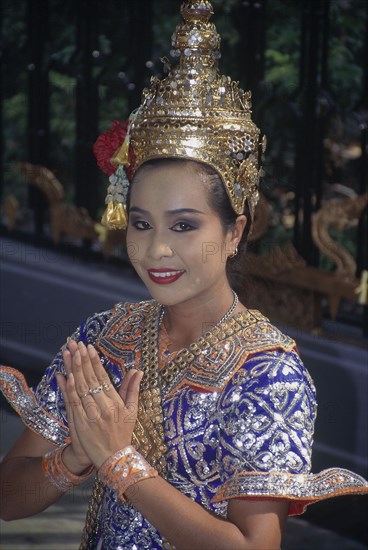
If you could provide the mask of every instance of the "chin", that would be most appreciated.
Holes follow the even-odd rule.
[[[159,303],[167,307],[176,305],[186,301],[191,298],[188,296],[184,296],[180,290],[171,288],[172,289],[166,288],[163,284],[163,288],[157,288],[157,286],[153,287],[151,280],[149,285],[145,280],[144,282],[152,298]]]
[[[178,304],[182,302],[184,300],[181,300],[177,295],[176,297],[172,295],[170,296],[171,293],[157,292],[153,292],[149,287],[148,289],[152,298],[156,301],[164,306],[170,307]]]

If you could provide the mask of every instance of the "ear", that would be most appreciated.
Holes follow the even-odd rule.
[[[227,243],[226,250],[230,253],[228,254],[233,254],[237,248],[247,223],[247,216],[243,215],[238,216],[233,227],[229,231],[227,237]]]

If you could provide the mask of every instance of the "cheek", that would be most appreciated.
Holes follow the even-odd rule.
[[[186,240],[176,246],[176,250],[184,257],[185,256],[189,261],[191,260],[196,263],[200,262],[202,258],[203,252],[203,241],[200,239],[185,239]]]
[[[140,261],[142,256],[142,251],[143,247],[141,242],[134,233],[136,233],[128,229],[127,232],[126,243],[127,253],[130,261],[133,265]]]
[[[223,243],[220,243],[212,241],[208,241],[203,243],[202,252],[202,262],[204,267],[211,266],[211,269],[226,263],[226,258],[225,251]]]

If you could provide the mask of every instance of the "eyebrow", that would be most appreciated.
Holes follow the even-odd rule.
[[[190,214],[200,214],[204,215],[204,212],[191,208],[179,208],[181,209],[177,209],[166,211],[165,214],[167,215]],[[130,213],[135,212],[141,213],[146,215],[150,212],[146,210],[139,207],[134,206],[130,208]]]

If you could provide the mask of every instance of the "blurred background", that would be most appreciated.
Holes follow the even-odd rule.
[[[368,317],[367,294],[368,256],[367,172],[368,76],[368,1],[362,0],[213,0],[215,24],[222,37],[220,69],[253,93],[253,118],[267,138],[261,197],[246,260],[236,266],[237,286],[243,303],[257,308],[296,339],[303,359],[316,382],[319,405],[313,470],[340,465],[368,477]],[[140,102],[141,91],[153,75],[164,75],[161,57],[170,57],[171,35],[179,19],[180,0],[0,0],[1,18],[0,152],[2,161],[0,177],[1,332],[1,361],[23,370],[30,384],[36,384],[58,347],[89,313],[111,307],[116,301],[145,299],[148,295],[127,261],[124,231],[107,231],[99,222],[103,210],[107,179],[98,169],[91,149],[95,139],[117,119],[123,122]],[[309,523],[350,538],[345,548],[368,547],[367,498],[350,497],[316,505],[304,517]],[[2,400],[3,453],[15,431],[7,406]],[[339,548],[330,538],[329,547],[310,543],[316,548]],[[300,540],[288,548],[308,548]]]

